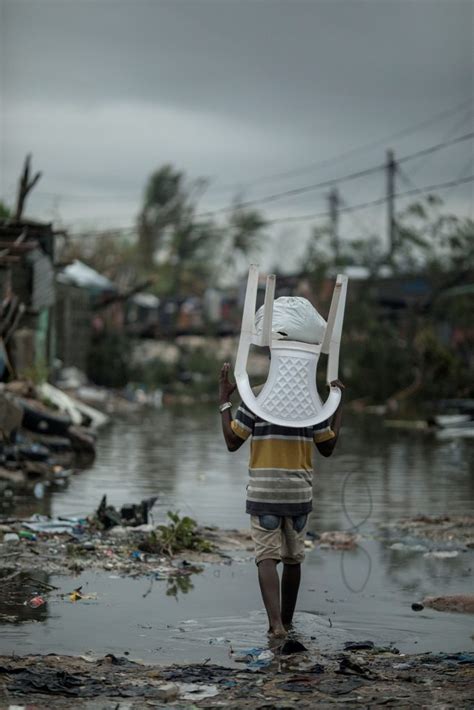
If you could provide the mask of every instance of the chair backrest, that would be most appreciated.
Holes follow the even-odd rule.
[[[257,334],[254,326],[258,281],[258,267],[250,266],[240,338],[235,369],[235,378],[240,395],[245,403],[254,414],[266,421],[286,427],[308,427],[329,419],[335,411],[341,399],[341,390],[337,387],[331,387],[327,401],[323,403],[316,388],[316,373],[320,352],[328,354],[328,384],[337,379],[340,342],[347,284],[347,277],[338,276],[329,315],[324,338],[322,344],[313,344],[284,340],[271,330],[275,284],[274,275],[267,277],[262,334]],[[246,369],[250,345],[270,347],[271,357],[270,369],[266,383],[257,395],[252,391]]]

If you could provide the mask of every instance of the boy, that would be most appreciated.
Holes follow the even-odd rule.
[[[276,426],[256,417],[243,402],[238,407],[235,419],[232,418],[230,398],[237,386],[229,381],[230,363],[223,363],[219,380],[219,408],[221,415],[223,436],[229,451],[237,451],[247,438],[252,437],[247,492],[246,512],[251,515],[251,533],[255,546],[260,588],[269,623],[269,633],[277,637],[284,637],[291,626],[299,589],[308,516],[312,509],[312,447],[314,442],[322,456],[331,456],[339,435],[342,411],[341,403],[329,423],[324,422],[313,427],[297,428]],[[283,562],[281,593],[277,564]],[[330,383],[344,389],[343,384],[337,381]]]

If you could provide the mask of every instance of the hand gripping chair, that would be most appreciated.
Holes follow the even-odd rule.
[[[275,275],[267,276],[262,333],[258,335],[254,326],[259,273],[257,265],[250,265],[239,343],[234,374],[239,393],[243,401],[254,414],[264,420],[277,425],[296,428],[309,427],[329,419],[335,412],[341,399],[341,390],[337,387],[331,387],[327,400],[323,403],[316,388],[316,371],[320,353],[328,354],[327,373],[327,385],[338,378],[339,354],[347,287],[347,277],[341,274],[337,276],[324,336],[322,343],[312,344],[282,339],[281,335],[272,331],[273,304],[275,289]],[[246,367],[251,345],[271,348],[271,362],[267,382],[256,396],[250,385]]]

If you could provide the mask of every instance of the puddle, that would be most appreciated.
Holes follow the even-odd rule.
[[[111,653],[149,662],[200,661],[210,658],[212,662],[234,665],[228,651],[266,645],[266,616],[262,613],[254,562],[242,562],[229,565],[210,565],[201,573],[177,580],[129,579],[113,575],[85,573],[76,577],[53,576],[32,572],[31,576],[57,588],[50,592],[28,580],[20,578],[17,591],[0,602],[0,653],[47,653],[104,655]],[[295,627],[305,644],[323,650],[331,651],[342,648],[344,641],[369,639],[382,646],[393,644],[402,652],[453,651],[470,648],[472,631],[463,615],[440,613],[430,610],[414,613],[410,604],[435,587],[437,593],[470,592],[470,578],[467,571],[473,560],[472,553],[467,553],[466,558],[437,561],[416,558],[407,566],[399,563],[395,552],[386,549],[377,541],[368,541],[363,552],[310,551],[304,572]],[[35,593],[41,593],[47,603],[35,610],[23,605]],[[71,602],[68,594],[80,585],[89,599]],[[367,580],[368,554],[373,560]],[[355,591],[365,584],[362,592]],[[385,558],[385,564],[376,561]]]
[[[431,611],[413,612],[410,605],[427,595],[470,593],[474,551],[460,551],[456,557],[424,557],[422,545],[401,547],[384,540],[377,524],[395,522],[404,516],[466,513],[473,509],[474,487],[472,468],[474,441],[438,442],[421,433],[386,430],[377,420],[348,419],[337,455],[328,460],[318,460],[313,514],[310,525],[314,531],[356,529],[361,536],[360,546],[352,551],[309,550],[304,568],[295,626],[307,645],[329,650],[341,649],[344,641],[369,639],[380,645],[394,644],[401,652],[456,651],[472,648],[472,616]],[[0,592],[0,653],[123,654],[149,662],[200,661],[234,664],[228,650],[266,646],[266,619],[262,609],[254,562],[246,560],[227,565],[207,565],[201,574],[167,580],[118,578],[113,574],[84,573],[74,578],[32,571],[31,576],[58,589],[45,594],[46,604],[35,609],[23,605],[36,592],[46,591],[24,579],[15,593]],[[232,456],[224,449],[215,410],[192,415],[161,410],[138,421],[120,421],[101,434],[96,465],[72,479],[70,486],[42,502],[48,514],[84,515],[95,508],[104,492],[115,506],[154,495],[160,496],[153,512],[155,521],[161,521],[169,509],[179,510],[205,524],[243,528],[249,523],[244,511],[247,452],[244,448]],[[72,603],[65,594],[80,586],[97,598]]]

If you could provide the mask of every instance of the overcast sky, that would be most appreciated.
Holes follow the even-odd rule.
[[[29,215],[41,218],[59,218],[73,228],[133,225],[148,174],[169,161],[193,179],[203,175],[211,181],[202,202],[202,210],[226,207],[237,191],[251,199],[339,176],[384,162],[388,146],[401,156],[473,130],[473,69],[474,3],[470,0],[138,0],[0,0],[1,83],[0,186],[1,198],[11,204],[23,156],[30,150],[43,177],[27,206]],[[472,140],[404,165],[412,185],[425,186],[474,174]],[[261,205],[268,219],[325,211],[327,189]],[[273,225],[268,231],[272,241],[266,252],[287,260],[289,240],[292,258],[302,251],[310,222]],[[339,186],[346,205],[378,198],[385,193],[382,173]],[[341,229],[346,238],[361,230],[384,229],[384,206],[342,218]],[[449,208],[467,216],[472,208],[472,183],[442,193]],[[410,183],[398,183],[397,190],[408,190]]]

